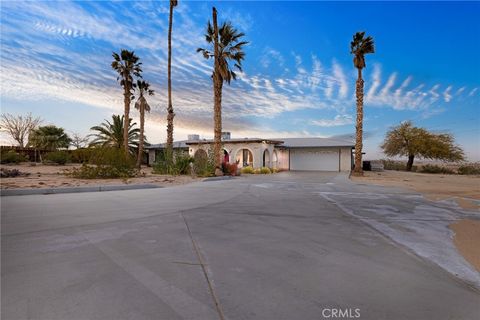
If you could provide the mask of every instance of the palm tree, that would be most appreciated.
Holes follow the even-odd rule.
[[[112,115],[112,122],[106,120],[98,126],[91,127],[90,130],[98,132],[97,133],[88,135],[94,138],[89,145],[91,147],[107,147],[124,148],[124,116],[116,115]],[[135,149],[138,148],[139,142],[139,137],[140,129],[135,127],[136,123],[131,123],[133,119],[129,119],[128,130],[128,138],[127,143],[129,152],[134,153]]]
[[[129,51],[125,49],[121,49],[120,55],[114,52],[112,55],[114,59],[111,66],[118,74],[117,81],[119,81],[124,90],[124,104],[123,147],[124,147],[126,156],[128,156],[129,151],[128,142],[129,126],[130,116],[129,118],[130,107],[133,91],[136,85],[133,80],[133,76],[141,78],[141,62],[139,62],[139,57],[135,55],[134,51]]]
[[[145,115],[145,111],[150,112],[150,107],[144,95],[150,95],[150,96],[154,95],[154,90],[150,89],[150,85],[147,81],[141,80],[137,80],[137,87],[139,91],[139,96],[135,104],[135,108],[140,111],[140,123],[139,142],[137,162],[136,164],[139,169],[142,161],[143,154],[144,140],[144,129]]]
[[[365,58],[365,54],[374,53],[374,42],[372,37],[370,36],[365,37],[365,32],[358,32],[353,36],[353,40],[350,45],[351,47],[351,52],[354,56],[353,62],[358,71],[358,76],[356,82],[356,105],[357,109],[356,128],[355,158],[354,175],[363,175],[362,164],[363,130],[363,111],[364,81],[362,77],[362,69],[366,67]]]
[[[232,26],[230,22],[224,22],[219,29],[217,23],[217,11],[213,6],[213,25],[208,21],[205,37],[208,44],[213,44],[213,51],[201,48],[197,48],[197,52],[201,52],[206,59],[214,58],[214,70],[212,75],[214,92],[214,150],[215,164],[217,169],[221,168],[221,143],[222,121],[221,112],[222,90],[224,81],[230,84],[230,81],[236,79],[236,73],[232,70],[235,68],[242,72],[241,63],[245,56],[243,48],[248,42],[239,40],[244,36],[244,33],[239,32]],[[230,67],[229,62],[230,60],[234,61],[233,69]]]
[[[59,148],[68,148],[72,140],[65,132],[63,128],[52,125],[47,125],[45,126],[41,126],[37,128],[30,131],[28,142],[29,146],[39,149],[43,149],[53,151]]]
[[[166,145],[167,155],[167,159],[171,158],[173,154],[173,122],[175,114],[173,110],[172,100],[171,83],[171,39],[172,35],[173,13],[173,8],[178,4],[177,0],[170,0],[169,22],[168,37],[168,96],[167,119],[167,141]]]

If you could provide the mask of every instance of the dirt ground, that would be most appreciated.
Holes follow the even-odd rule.
[[[426,197],[435,201],[447,199],[452,199],[456,201],[458,205],[465,209],[473,209],[479,210],[480,192],[480,176],[449,175],[437,174],[432,174],[398,171],[385,170],[387,171],[377,172],[368,171],[364,172],[364,177],[351,177],[352,181],[363,183],[368,183],[380,185],[403,187],[409,188],[421,193]]]
[[[1,178],[0,183],[2,189],[37,188],[68,187],[72,187],[94,185],[108,185],[131,184],[153,184],[163,186],[184,184],[197,181],[200,179],[189,176],[170,176],[153,174],[151,167],[142,167],[141,171],[145,173],[145,177],[138,177],[126,179],[79,179],[68,177],[63,174],[64,170],[81,166],[76,164],[58,165],[44,165],[42,164],[32,165],[28,163],[23,163],[18,165],[1,165],[1,168],[10,169],[17,169],[23,173],[31,173],[27,176],[8,178]]]
[[[453,241],[457,249],[465,258],[476,270],[480,272],[480,221],[464,219],[454,223],[449,226],[455,233]]]
[[[382,172],[364,172],[364,177],[351,177],[352,180],[359,183],[368,183],[380,185],[403,187],[409,188],[423,194],[425,197],[435,201],[447,199],[453,199],[461,207],[468,210],[474,210],[480,213],[480,176],[444,175],[407,172],[386,170]],[[448,225],[455,233],[453,241],[457,249],[462,255],[474,268],[480,272],[480,221],[476,220],[464,219]]]

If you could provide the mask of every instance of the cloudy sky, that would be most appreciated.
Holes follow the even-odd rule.
[[[213,5],[217,7],[220,21],[228,20],[246,35],[247,45],[243,71],[237,81],[225,87],[223,105],[224,131],[232,131],[232,137],[248,137],[353,136],[355,113],[354,87],[356,74],[349,51],[349,43],[354,32],[364,30],[375,39],[376,53],[367,57],[367,67],[364,71],[365,85],[365,144],[366,158],[383,157],[378,147],[390,127],[406,119],[434,131],[452,133],[464,148],[470,160],[480,161],[480,40],[480,3],[413,2],[403,3],[355,2],[212,2],[180,0],[174,16],[173,47],[173,93],[175,113],[175,139],[185,139],[187,134],[196,133],[207,138],[213,136],[213,99],[211,78],[212,64],[195,51],[197,47],[205,47],[204,32]],[[32,113],[71,132],[87,135],[90,127],[123,112],[122,90],[110,65],[112,52],[123,48],[134,50],[143,62],[144,78],[151,82],[157,94],[149,100],[153,109],[146,122],[147,137],[151,143],[164,142],[166,135],[166,81],[168,2],[152,1],[83,1],[79,2],[61,1],[1,1],[1,111],[16,114]]]

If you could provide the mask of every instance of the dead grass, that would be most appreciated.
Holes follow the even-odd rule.
[[[189,176],[177,176],[157,175],[152,173],[152,167],[142,167],[142,172],[146,175],[143,177],[138,177],[126,179],[79,179],[68,177],[63,174],[64,170],[82,166],[77,164],[57,165],[49,165],[37,164],[35,167],[28,163],[24,163],[16,165],[1,165],[2,168],[13,169],[17,169],[30,175],[25,177],[1,178],[0,183],[1,189],[45,188],[66,187],[73,187],[93,185],[108,185],[131,184],[153,184],[162,186],[183,184],[197,181],[200,179]]]

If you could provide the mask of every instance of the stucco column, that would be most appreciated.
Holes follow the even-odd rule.
[[[263,164],[263,148],[260,146],[255,146],[253,150],[253,167],[256,168],[261,168]]]
[[[268,144],[269,158],[268,167],[271,168],[273,168],[274,164],[273,159],[274,161],[273,157],[274,145],[270,144],[269,146]]]

